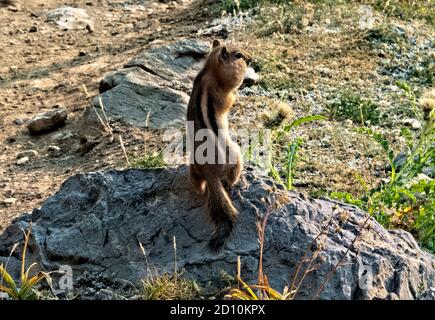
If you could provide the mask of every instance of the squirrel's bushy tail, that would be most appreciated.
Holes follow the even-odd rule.
[[[208,199],[207,204],[209,216],[215,226],[215,230],[209,243],[210,250],[216,251],[220,250],[224,245],[226,240],[230,235],[233,229],[237,219],[237,211],[233,205],[232,202],[223,186],[221,180],[218,178],[214,177],[211,179],[207,180],[208,192]]]

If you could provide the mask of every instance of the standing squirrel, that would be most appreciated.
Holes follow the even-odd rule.
[[[236,91],[243,81],[250,59],[249,55],[236,47],[222,44],[219,40],[214,40],[212,50],[207,59],[203,68],[195,78],[188,106],[187,120],[193,123],[193,131],[195,138],[199,130],[204,129],[207,133],[207,142],[210,138],[213,142],[214,152],[206,155],[206,161],[200,161],[197,154],[198,148],[203,142],[193,141],[193,148],[194,158],[189,167],[189,174],[191,183],[195,191],[199,194],[204,194],[208,189],[207,209],[209,218],[216,228],[209,243],[210,250],[217,251],[222,248],[232,231],[237,219],[237,211],[225,189],[229,190],[239,181],[243,164],[239,146],[231,140],[228,130],[228,114],[235,101],[235,95]],[[222,154],[225,160],[221,159]],[[201,153],[199,156],[204,157]]]

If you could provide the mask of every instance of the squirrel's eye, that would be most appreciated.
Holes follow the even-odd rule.
[[[239,59],[243,58],[243,54],[241,52],[237,52],[235,55],[236,58]]]

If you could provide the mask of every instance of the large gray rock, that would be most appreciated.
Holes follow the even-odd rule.
[[[186,116],[186,112],[189,96],[184,92],[172,89],[164,85],[161,85],[148,74],[138,67],[132,67],[121,71],[106,77],[105,83],[113,86],[113,88],[103,93],[98,97],[95,98],[93,103],[97,108],[101,108],[101,101],[109,117],[117,119],[131,124],[138,127],[145,127],[147,124],[150,129],[160,129],[170,127],[183,126]]]
[[[244,183],[234,189],[231,196],[240,212],[238,224],[233,236],[224,249],[218,254],[208,251],[207,244],[212,230],[206,222],[204,211],[204,198],[195,196],[189,188],[186,166],[178,169],[109,171],[75,175],[64,182],[60,190],[46,201],[43,206],[13,223],[0,238],[0,262],[6,258],[14,243],[22,240],[22,229],[26,229],[33,222],[32,237],[29,248],[29,261],[35,260],[48,271],[58,269],[61,264],[73,267],[75,283],[82,273],[129,280],[135,283],[147,275],[147,267],[139,243],[144,245],[152,272],[172,271],[174,267],[173,237],[177,238],[177,266],[186,270],[186,275],[202,283],[217,283],[221,270],[235,276],[237,256],[241,257],[243,278],[250,283],[256,283],[259,249],[256,224],[267,212],[271,212],[267,225],[264,256],[264,270],[272,287],[280,291],[289,283],[307,248],[320,250],[319,258],[312,263],[314,270],[308,274],[301,286],[297,298],[304,299],[312,298],[331,270],[349,249],[340,266],[332,276],[320,295],[320,299],[414,299],[435,285],[435,256],[420,250],[410,233],[399,230],[387,231],[372,218],[353,246],[352,242],[367,215],[355,207],[326,200],[306,199],[303,195],[284,191],[267,178],[249,171],[244,176]],[[323,229],[328,236],[322,241],[312,241]],[[323,226],[333,217],[328,227]]]
[[[126,64],[122,70],[109,73],[103,77],[100,83],[100,89],[101,95],[94,98],[93,103],[96,107],[101,107],[101,101],[109,117],[118,119],[138,127],[148,127],[152,129],[158,129],[170,127],[180,127],[184,124],[189,95],[194,78],[202,66],[210,48],[210,44],[197,40],[184,40],[162,46],[146,51]]]

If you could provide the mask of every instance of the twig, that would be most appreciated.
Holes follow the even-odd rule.
[[[261,287],[262,286],[264,282],[263,267],[263,258],[264,240],[265,230],[268,218],[271,213],[271,211],[269,211],[264,217],[262,222],[261,229],[257,224],[258,229],[260,249],[258,278],[258,283]],[[260,290],[260,299],[262,299],[262,291],[264,290]]]
[[[300,287],[301,282],[300,281],[297,287],[296,286],[296,282],[299,275],[299,273],[307,258],[308,253],[311,252],[311,247],[312,247],[314,243],[316,243],[320,236],[324,234],[327,230],[331,224],[333,220],[335,210],[333,210],[331,214],[331,216],[327,224],[322,228],[320,232],[311,242],[308,246],[299,264],[298,265],[297,269],[293,278],[292,284],[290,288],[290,290],[292,293],[295,289]],[[296,294],[298,292],[295,292],[295,296]]]
[[[346,251],[335,266],[331,270],[327,275],[326,279],[324,281],[317,291],[315,296],[314,299],[317,299],[320,294],[323,290],[326,284],[330,279],[340,265],[343,260],[347,255],[347,254],[353,246],[361,234],[363,229],[369,220],[371,216],[371,215],[368,214],[362,225],[358,231],[358,232],[352,242],[349,246]]]
[[[173,239],[174,255],[174,272],[176,275],[177,271],[177,253],[176,238],[174,234]]]
[[[103,121],[103,120],[96,109],[90,98],[90,96],[85,85],[83,83],[82,86],[84,90],[88,100],[96,115],[98,119],[104,128],[106,132],[107,133],[111,136],[113,136],[113,133],[111,128],[107,119],[107,117],[104,111],[104,107],[100,96],[99,99],[100,105],[103,111],[103,114],[107,122],[107,123]]]
[[[119,135],[119,140],[121,147],[123,151],[123,153],[126,159],[126,161],[129,167],[131,165],[126,152],[123,142],[121,135]]]

